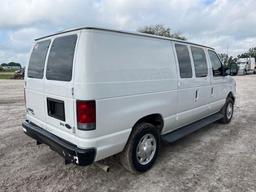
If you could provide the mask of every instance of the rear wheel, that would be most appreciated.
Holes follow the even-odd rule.
[[[230,122],[233,116],[234,107],[234,103],[233,98],[232,100],[229,96],[229,98],[227,98],[226,102],[221,112],[224,116],[221,120],[222,123],[227,124]]]
[[[143,172],[144,172],[150,169],[153,165],[157,157],[159,149],[159,134],[155,126],[149,123],[140,123],[134,127],[134,131],[132,133],[124,150],[121,155],[121,162],[124,167],[128,170],[134,173]]]

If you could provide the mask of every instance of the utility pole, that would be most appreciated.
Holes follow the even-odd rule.
[[[227,43],[227,54],[229,57],[229,43]]]

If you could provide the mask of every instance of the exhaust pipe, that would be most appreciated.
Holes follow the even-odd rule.
[[[101,169],[105,172],[109,172],[110,168],[108,165],[105,165],[101,163],[97,162],[93,163],[96,164],[94,165]]]

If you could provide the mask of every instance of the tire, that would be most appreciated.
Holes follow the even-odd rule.
[[[229,96],[229,98],[227,98],[226,102],[221,111],[221,112],[224,116],[220,121],[225,124],[231,123],[229,122],[232,120],[234,109],[234,103],[233,98],[232,100]]]
[[[134,127],[134,129],[130,136],[128,141],[120,157],[121,163],[126,169],[133,173],[142,173],[148,171],[153,165],[158,155],[160,142],[160,138],[159,133],[156,127],[153,125],[149,123],[140,123]],[[146,149],[141,147],[143,146],[147,145],[146,151],[144,150]],[[143,161],[143,159],[148,155],[149,157]],[[139,155],[139,154],[143,154],[144,155]],[[143,156],[143,158],[139,157]],[[139,153],[142,152],[144,153]]]

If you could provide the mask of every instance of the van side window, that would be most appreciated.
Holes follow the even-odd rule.
[[[175,47],[177,55],[179,65],[180,75],[181,78],[192,78],[192,70],[190,57],[188,47],[185,45],[179,44],[175,44]]]
[[[36,43],[31,54],[31,55],[28,68],[28,76],[29,78],[33,78],[42,79],[43,77],[45,62],[46,57],[50,42],[50,40],[46,40],[48,41],[44,41]]]
[[[49,55],[47,67],[46,77],[48,80],[69,81],[72,79],[72,75],[73,61],[76,43],[77,39],[77,35],[70,35],[68,36],[60,37],[55,39],[52,44]]]
[[[193,58],[195,70],[196,77],[206,77],[208,74],[208,69],[207,65],[206,56],[204,50],[201,48],[195,47],[191,47],[191,50]]]
[[[213,76],[222,76],[222,64],[217,55],[214,51],[208,50],[210,51],[208,51],[212,67],[213,71]]]

